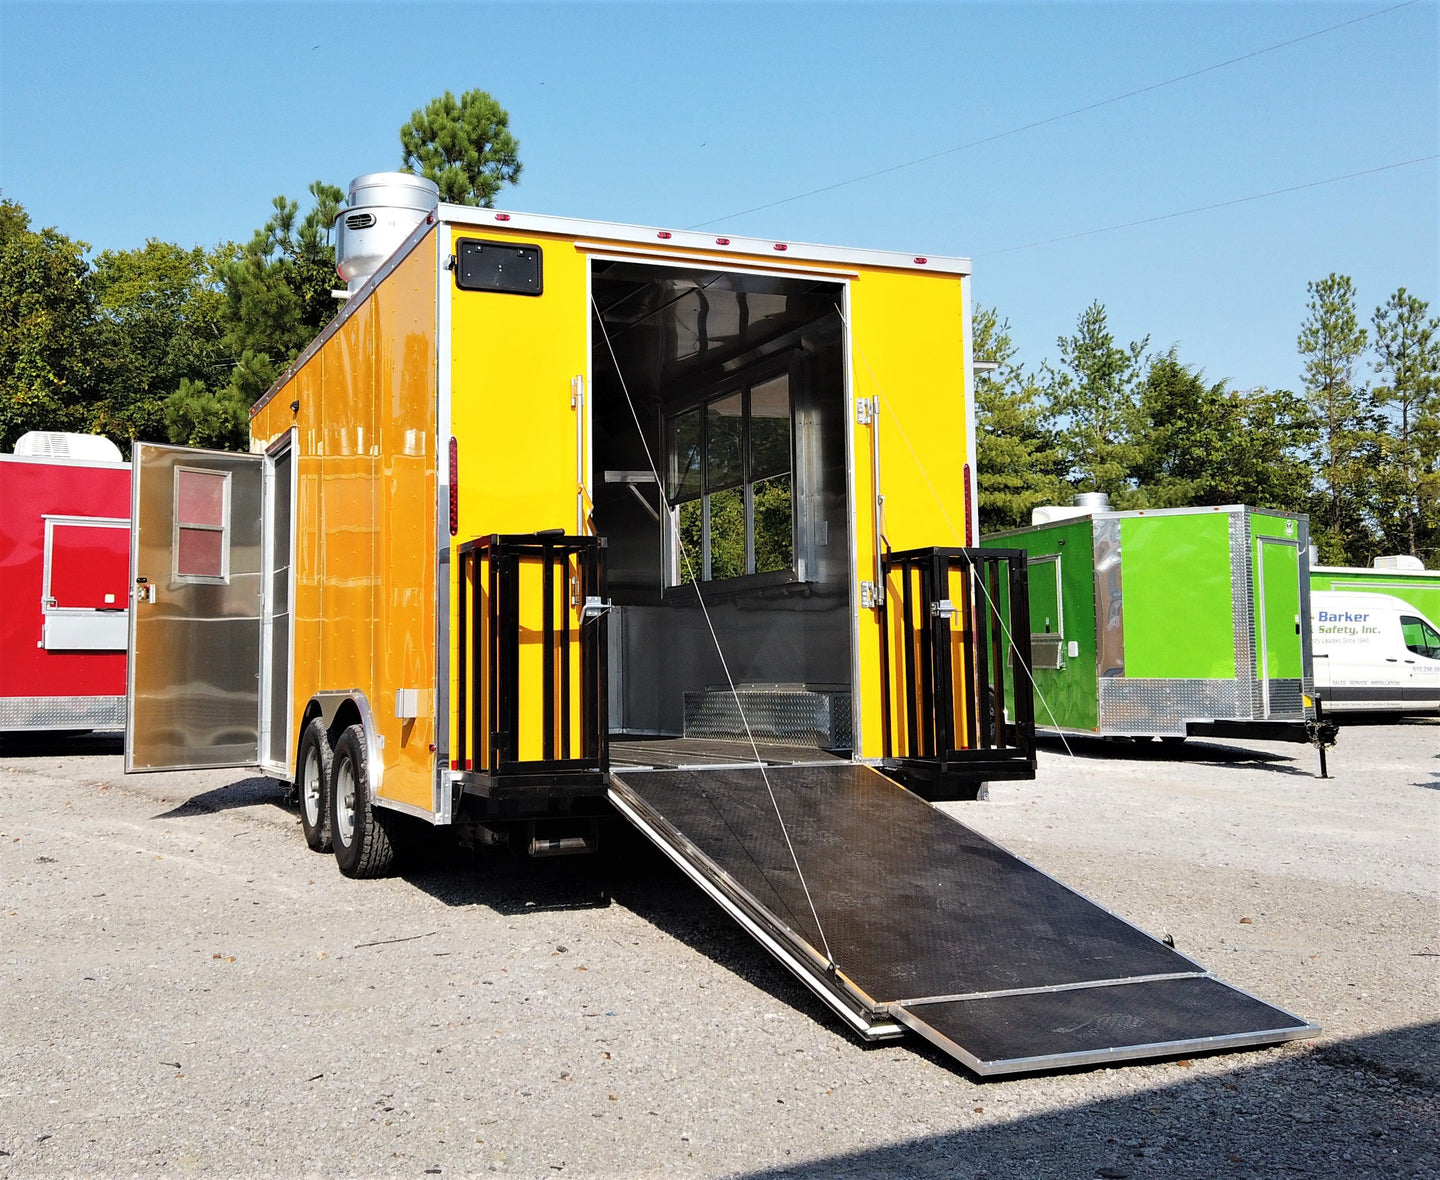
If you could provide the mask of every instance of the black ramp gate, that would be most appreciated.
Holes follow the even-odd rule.
[[[729,912],[863,1035],[883,1038],[910,1027],[982,1075],[998,1074],[1278,1042],[1314,1034],[1317,1027],[1216,980],[1195,962],[1077,894],[866,766],[834,761],[803,765],[613,771],[611,793],[613,803]]]

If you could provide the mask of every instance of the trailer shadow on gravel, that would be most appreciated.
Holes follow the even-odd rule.
[[[233,809],[268,806],[298,814],[294,805],[288,802],[289,785],[277,780],[256,775],[196,795],[153,817],[155,819],[171,819],[217,813]]]
[[[519,851],[505,846],[465,849],[438,830],[427,843],[407,848],[400,875],[407,883],[451,907],[482,906],[508,918],[618,906],[786,1006],[849,1040],[847,1031],[835,1016],[642,836],[617,816],[603,826],[599,851],[592,856],[532,860]]]
[[[0,736],[0,759],[19,758],[64,758],[85,756],[124,755],[124,734],[119,732],[65,731],[43,731],[34,733],[7,733]]]
[[[1292,753],[1283,753],[1201,739],[1171,740],[1123,739],[1077,736],[1068,736],[1064,739],[1049,734],[1036,736],[1038,748],[1063,756],[1072,756],[1090,761],[1117,761],[1159,763],[1187,763],[1211,766],[1245,765],[1268,772],[1314,778],[1319,773],[1318,760],[1310,746],[1297,745]]]
[[[746,1180],[864,1176],[955,1177],[996,1180],[1002,1177],[1098,1177],[1135,1180],[1175,1176],[1366,1175],[1433,1175],[1440,1171],[1440,1143],[1434,1135],[1434,1111],[1440,1095],[1440,1024],[1427,1023],[1310,1048],[1294,1045],[1234,1056],[1234,1069],[1187,1075],[1187,1059],[1156,1067],[1178,1078],[1149,1090],[997,1123],[992,1120],[1003,1111],[1007,1092],[1033,1083],[1023,1079],[985,1083],[964,1100],[979,1126],[878,1148],[747,1173]],[[916,1048],[944,1068],[959,1069],[952,1061],[925,1048]]]

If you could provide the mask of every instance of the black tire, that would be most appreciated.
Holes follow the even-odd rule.
[[[394,869],[395,853],[390,831],[391,817],[371,806],[369,795],[368,756],[363,726],[356,724],[346,728],[335,745],[330,782],[330,822],[334,853],[341,872],[350,878],[373,878],[387,875]]]
[[[329,795],[332,772],[333,754],[325,727],[319,718],[314,718],[306,727],[301,738],[297,759],[296,788],[304,837],[309,848],[318,852],[330,852],[332,845]]]

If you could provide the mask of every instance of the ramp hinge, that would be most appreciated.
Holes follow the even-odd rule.
[[[582,608],[582,620],[589,620],[598,618],[613,608],[612,600],[601,598],[597,596],[586,596]]]

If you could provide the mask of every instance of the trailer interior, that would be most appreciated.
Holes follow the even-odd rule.
[[[593,524],[608,546],[610,729],[615,736],[739,736],[730,683],[743,692],[757,737],[805,742],[838,751],[850,748],[854,633],[850,570],[852,517],[846,460],[843,287],[831,281],[597,259],[592,265]]]

